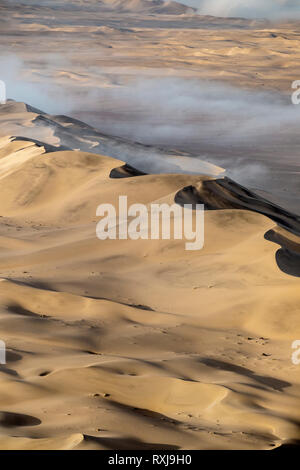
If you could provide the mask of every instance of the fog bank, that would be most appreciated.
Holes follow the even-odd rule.
[[[272,20],[280,20],[300,18],[300,4],[299,0],[183,0],[181,3],[197,8],[199,13],[209,15],[229,17],[262,18],[266,18]]]

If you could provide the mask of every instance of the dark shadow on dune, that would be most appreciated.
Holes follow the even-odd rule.
[[[300,255],[292,252],[286,249],[281,249],[277,251],[276,256],[276,261],[278,266],[281,270],[287,274],[297,277],[300,277]]]
[[[190,203],[195,210],[197,204],[204,204],[206,210],[240,209],[259,213],[266,216],[278,224],[278,225],[296,236],[300,236],[300,217],[272,203],[261,197],[244,187],[226,177],[221,179],[203,181],[200,187],[188,186],[177,192],[175,196],[175,202],[181,206]],[[281,235],[277,234],[274,230],[270,230],[265,235],[266,240],[279,244],[282,248],[276,252],[276,261],[280,270],[291,276],[300,277],[300,242],[291,241]]]
[[[284,444],[279,447],[278,447],[273,451],[275,452],[292,451],[290,450],[297,451],[299,454],[300,450],[300,440],[294,440],[292,441]]]
[[[249,383],[242,383],[241,381],[241,384],[246,385],[248,387],[252,388],[256,390],[264,390],[264,392],[268,388],[262,385]],[[249,394],[249,396],[254,396],[251,394]],[[227,387],[228,389],[228,386]]]
[[[300,277],[300,245],[298,245],[299,252],[293,251],[293,243],[288,240],[284,237],[277,233],[273,230],[269,230],[265,235],[265,239],[281,246],[281,249],[278,250],[275,255],[277,264],[279,268],[282,271],[287,274],[296,277]],[[298,247],[295,243],[294,248]],[[289,248],[286,246],[289,245]]]
[[[42,323],[45,319],[53,321],[56,321],[56,319],[44,314],[38,314],[29,310],[28,310],[17,304],[13,305],[11,304],[6,307],[7,311],[11,313],[12,314],[27,318],[30,325],[40,325],[44,324]]]
[[[116,300],[112,298],[108,298],[101,296],[96,296],[85,295],[81,296],[83,297],[96,300],[103,300],[118,303],[118,304],[134,308],[136,309],[154,312],[156,311],[151,307],[146,305],[140,304],[132,304],[120,301],[121,300]]]
[[[168,428],[171,426],[174,430],[174,426],[181,424],[178,420],[169,417],[163,414],[146,409],[142,408],[135,407],[120,403],[110,398],[108,403],[116,409],[120,410],[129,414],[133,414],[141,416],[147,418],[149,423],[155,424],[157,425],[159,421],[159,425]]]
[[[44,377],[50,374],[52,371],[44,371],[40,373],[39,374],[40,377]]]
[[[30,279],[31,280],[16,278],[3,278],[18,285],[24,286],[28,286],[34,288],[47,291],[58,292],[57,290],[51,287],[51,285],[43,281],[41,281]]]
[[[109,177],[115,179],[126,178],[140,176],[144,176],[148,174],[138,170],[130,165],[126,163],[126,164],[120,167],[112,169],[110,173]]]
[[[202,181],[201,187],[197,188],[193,186],[186,187],[179,191],[175,196],[175,202],[182,206],[185,204],[192,204],[195,209],[195,204],[204,204],[207,210],[234,209],[247,210],[265,215],[282,227],[295,234],[300,235],[300,217],[272,203],[235,182],[227,177],[220,179]]]
[[[22,355],[17,353],[16,352],[7,350],[6,353],[6,361],[9,362],[16,362],[22,360]]]
[[[85,442],[90,442],[106,448],[109,450],[176,450],[180,448],[175,445],[171,445],[156,443],[147,443],[141,440],[132,438],[131,437],[125,438],[99,437],[92,436],[88,435],[84,435]]]
[[[156,311],[152,308],[148,306],[140,304],[130,304],[129,303],[125,304],[125,305],[138,309],[148,311],[152,311],[152,312]]]
[[[0,372],[2,372],[6,374],[15,378],[20,378],[20,377],[17,371],[13,369],[8,368],[6,365],[0,365]]]
[[[52,292],[64,292],[63,290],[55,289],[49,284],[43,281],[33,280],[23,280],[11,278],[3,278],[18,285],[24,286],[28,286],[34,288]],[[132,304],[120,301],[113,298],[108,298],[101,296],[82,295],[81,293],[81,297],[89,299],[102,300],[114,302],[123,305],[137,309],[152,312],[156,312],[153,308],[149,306],[141,304]],[[51,318],[50,316],[37,314],[26,309],[19,305],[15,304],[10,304],[12,305],[7,306],[7,310],[13,314],[17,314],[23,316],[31,317],[32,319]],[[54,318],[51,319],[54,320]]]
[[[22,360],[22,355],[19,354],[12,351],[7,350],[6,353],[6,364],[1,364],[0,367],[0,372],[4,372],[3,373],[13,377],[16,378],[20,378],[20,376],[16,370],[9,368],[7,364],[15,362]]]
[[[191,204],[194,210],[196,209],[196,205],[199,204],[204,204],[205,206],[205,210],[215,210],[219,209],[217,207],[212,205],[201,197],[197,188],[191,185],[184,188],[177,192],[174,199],[175,203],[183,207],[186,204]]]
[[[171,425],[179,425],[180,423],[179,421],[168,417],[160,413],[155,412],[147,409],[137,408],[133,408],[134,412],[142,416],[156,420],[163,421],[164,421],[166,425],[170,424]]]
[[[40,318],[40,315],[37,314],[29,310],[28,310],[17,304],[12,304],[14,305],[8,305],[6,308],[8,312],[19,315],[34,318]]]
[[[283,389],[291,386],[290,382],[283,381],[275,378],[257,375],[252,371],[246,368],[211,358],[204,358],[200,360],[201,363],[211,367],[225,371],[232,372],[236,374],[250,378],[263,385],[274,390],[283,391]]]
[[[41,420],[35,417],[28,415],[10,412],[0,411],[0,426],[9,427],[36,426],[40,424],[41,424]]]

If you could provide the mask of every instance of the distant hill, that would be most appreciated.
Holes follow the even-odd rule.
[[[102,7],[107,10],[121,12],[129,12],[144,13],[176,15],[187,14],[192,14],[197,10],[195,9],[174,1],[152,0],[102,0],[98,2],[100,8]]]
[[[76,11],[95,12],[95,13],[100,11],[107,12],[121,13],[152,14],[179,15],[188,15],[196,13],[197,9],[171,0],[166,1],[160,0],[74,0],[66,1],[60,0],[29,0],[23,3],[21,8],[33,12],[39,8],[44,8],[59,11],[75,12]],[[17,0],[7,0],[4,5],[0,5],[0,9],[9,7],[20,7],[20,2]]]

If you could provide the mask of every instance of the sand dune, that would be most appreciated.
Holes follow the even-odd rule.
[[[62,150],[21,138],[3,137],[0,142],[0,278],[1,339],[7,344],[7,365],[1,367],[0,449],[206,449],[268,449],[299,440],[299,401],[300,385],[298,368],[291,361],[291,344],[300,334],[298,318],[299,294],[299,242],[298,219],[218,174],[148,174],[136,170],[124,160],[82,151]],[[130,203],[202,201],[206,204],[204,249],[197,253],[186,251],[182,240],[113,240],[99,241],[96,237],[96,207],[103,202],[116,204],[119,195],[127,194]],[[3,121],[9,121],[8,111],[25,110],[20,103],[4,107]],[[284,217],[284,223],[276,224],[275,217]],[[292,233],[287,221],[294,224]]]
[[[0,109],[0,340],[6,342],[6,365],[0,365],[0,449],[40,450],[107,449],[273,449],[300,442],[300,368],[292,362],[292,343],[300,337],[299,311],[300,241],[299,198],[299,136],[296,113],[290,98],[292,81],[299,78],[299,20],[276,24],[263,20],[201,16],[181,3],[158,0],[26,1],[9,0],[0,4],[1,80],[5,80],[10,99]],[[131,203],[205,204],[205,245],[201,251],[186,251],[185,240],[99,240],[96,236],[98,204],[110,203],[117,207],[121,194]]]

